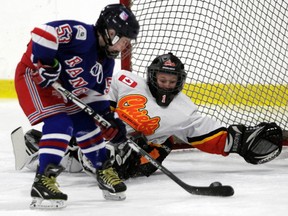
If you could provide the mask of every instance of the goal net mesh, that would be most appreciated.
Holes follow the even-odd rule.
[[[276,122],[284,129],[288,129],[287,112],[288,91],[287,84],[288,55],[287,51],[288,45],[287,29],[288,17],[288,6],[285,1],[277,0],[269,0],[265,1],[253,0],[248,1],[244,0],[233,1],[229,0],[218,1],[214,0],[190,0],[134,0],[130,6],[139,21],[140,31],[137,42],[132,51],[131,65],[132,71],[146,78],[146,68],[156,56],[170,52],[179,57],[184,64],[188,74],[184,91],[199,108],[200,112],[220,121],[225,125],[236,124],[254,125],[263,121]]]

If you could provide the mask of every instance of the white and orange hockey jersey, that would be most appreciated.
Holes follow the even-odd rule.
[[[142,132],[147,138],[149,142],[161,144],[168,138],[173,135],[201,150],[209,153],[220,154],[224,156],[229,155],[224,151],[227,135],[227,129],[219,123],[207,116],[203,116],[198,112],[197,107],[186,94],[180,93],[176,96],[168,107],[162,107],[157,104],[155,99],[150,92],[150,91],[145,79],[131,72],[123,70],[113,75],[111,87],[109,94],[111,102],[111,106],[114,107],[119,116],[127,125],[127,132],[130,133],[134,131]]]

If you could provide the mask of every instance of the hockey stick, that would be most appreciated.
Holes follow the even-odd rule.
[[[215,182],[210,184],[211,185],[207,187],[195,186],[189,185],[181,180],[166,168],[152,157],[144,150],[140,147],[134,142],[128,138],[128,145],[135,151],[143,156],[154,165],[154,166],[165,174],[181,187],[191,194],[197,195],[218,196],[226,197],[227,196],[231,196],[234,194],[234,190],[231,186],[227,186],[223,185],[219,182]],[[106,121],[103,117],[94,112],[94,110],[75,95],[64,88],[58,83],[54,82],[52,85],[55,89],[67,97],[71,101],[96,120],[97,123],[104,127],[109,127],[110,123]]]

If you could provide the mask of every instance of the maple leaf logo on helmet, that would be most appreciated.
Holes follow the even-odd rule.
[[[174,67],[177,65],[174,63],[169,59],[169,60],[164,62],[163,65],[163,66],[167,66]]]

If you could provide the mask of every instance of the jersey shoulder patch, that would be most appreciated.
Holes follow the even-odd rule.
[[[137,82],[135,81],[131,78],[123,74],[118,78],[118,80],[127,85],[133,88],[135,88],[137,86]]]

